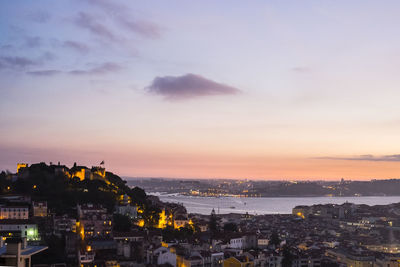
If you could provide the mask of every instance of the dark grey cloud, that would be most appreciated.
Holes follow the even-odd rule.
[[[55,59],[57,57],[52,53],[47,51],[43,53],[39,56],[35,58],[25,57],[27,56],[9,55],[0,55],[0,63],[1,69],[7,69],[21,71],[29,71],[34,67],[42,66],[46,63]],[[7,53],[10,54],[12,53]]]
[[[57,70],[53,70],[53,69],[51,70],[46,70],[30,71],[26,72],[27,74],[35,76],[51,76],[61,73],[61,71]]]
[[[40,63],[39,61],[30,59],[31,58],[16,56],[0,56],[0,63],[3,67],[4,68],[24,68],[32,66],[39,65]]]
[[[32,21],[39,23],[45,23],[49,21],[51,17],[51,16],[48,12],[40,10],[32,12],[29,15],[28,13],[28,18]]]
[[[395,154],[391,155],[376,156],[372,155],[362,155],[351,157],[319,157],[316,159],[320,159],[339,160],[360,161],[365,161],[384,162],[400,162],[400,154]]]
[[[113,41],[116,39],[113,33],[112,33],[110,29],[100,22],[99,23],[99,19],[94,16],[88,14],[84,12],[80,12],[77,17],[75,21],[75,24],[80,27],[85,29],[98,36]]]
[[[90,50],[89,46],[83,43],[75,41],[73,41],[67,40],[69,41],[64,41],[63,46],[71,49],[80,53],[87,54]]]
[[[122,69],[122,67],[118,64],[110,62],[107,62],[100,65],[89,69],[83,70],[73,70],[68,72],[69,74],[76,75],[96,75],[105,74],[109,73],[116,72]]]
[[[240,90],[231,86],[216,82],[205,78],[199,75],[191,74],[187,74],[182,76],[172,76],[156,77],[153,81],[151,85],[145,88],[148,92],[159,95],[163,96],[167,99],[172,100],[188,99],[193,98],[206,96],[221,95],[231,95],[236,94],[240,92]]]

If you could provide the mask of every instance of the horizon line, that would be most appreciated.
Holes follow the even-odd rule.
[[[368,180],[366,179],[347,179],[343,178],[328,180],[330,179],[314,179],[316,180],[310,179],[286,179],[282,178],[272,179],[266,178],[268,179],[264,179],[236,178],[202,178],[196,177],[198,178],[192,177],[156,177],[148,176],[144,177],[136,176],[122,176],[120,177],[128,180],[131,179],[131,180],[136,179],[153,179],[176,180],[199,180],[197,179],[206,180],[236,180],[259,181],[263,181],[286,182],[339,182],[343,179],[345,181],[361,181],[392,180],[400,180],[400,176],[399,178],[372,178]]]

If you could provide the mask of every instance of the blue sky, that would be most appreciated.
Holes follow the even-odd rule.
[[[90,165],[105,159],[111,170],[124,175],[139,176],[197,177],[302,178],[348,178],[392,177],[396,175],[397,163],[390,155],[398,154],[399,117],[398,113],[399,85],[400,10],[398,1],[120,1],[92,0],[38,1],[2,1],[0,12],[0,125],[0,169],[15,170],[16,162],[59,161],[71,164],[75,161]]]

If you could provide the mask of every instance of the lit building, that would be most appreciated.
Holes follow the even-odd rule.
[[[66,172],[64,173],[68,176],[72,178],[76,177],[80,179],[81,181],[87,179],[93,180],[94,179],[98,179],[103,180],[106,176],[106,169],[100,166],[94,166],[90,169],[86,167],[82,166],[76,166],[72,168],[68,174]],[[104,181],[108,182],[107,180]]]
[[[23,168],[27,168],[28,166],[28,164],[26,163],[18,163],[17,166],[17,174],[21,171],[22,171]]]
[[[85,179],[90,179],[91,175],[91,171],[85,167],[74,167],[72,172],[71,175],[72,178],[75,177],[79,178],[81,181]]]
[[[174,228],[179,228],[183,227],[187,224],[189,224],[189,220],[188,219],[185,215],[181,214],[180,214],[176,216],[174,220]]]
[[[29,208],[26,206],[3,206],[1,207],[0,208],[0,218],[1,220],[6,219],[28,219],[29,217]]]
[[[263,249],[268,247],[269,243],[269,238],[265,237],[259,237],[257,240],[257,246],[258,248],[262,248]]]
[[[292,214],[296,216],[300,217],[304,219],[309,215],[310,211],[310,207],[306,206],[296,206],[296,207],[292,209]]]
[[[131,202],[131,197],[130,197],[126,194],[122,195],[120,195],[118,200],[120,205],[125,206],[130,204]]]
[[[187,267],[200,266],[204,266],[204,260],[200,253],[198,252],[193,252],[189,254],[191,255],[177,255],[176,258],[176,267]]]
[[[92,174],[98,175],[99,176],[103,178],[105,178],[106,172],[105,168],[104,168],[100,166],[93,166],[91,170]],[[93,177],[90,178],[93,179]]]
[[[235,257],[231,257],[224,260],[223,265],[225,267],[250,267],[254,266],[254,261],[249,258],[250,257],[244,256],[233,256]]]
[[[38,229],[37,224],[34,223],[28,220],[14,220],[8,219],[10,220],[0,220],[0,235],[3,236],[18,237],[25,238],[29,241],[35,241],[40,240],[40,237],[38,233]]]
[[[33,216],[36,217],[46,217],[47,215],[47,202],[45,201],[41,201],[37,202],[33,202],[32,204],[33,212]]]
[[[78,205],[78,214],[80,219],[79,224],[79,230],[81,238],[90,237],[102,237],[111,236],[112,232],[112,220],[111,216],[107,213],[107,209],[106,209],[99,205],[86,204],[84,205]]]
[[[67,217],[69,216],[63,215],[65,216],[55,217],[53,218],[53,222],[54,232],[56,233],[75,232],[76,232],[77,229],[76,224],[76,219],[72,218]]]
[[[166,227],[167,225],[167,217],[165,211],[165,209],[163,209],[159,215],[159,221],[157,227],[157,228],[161,228],[162,229]]]

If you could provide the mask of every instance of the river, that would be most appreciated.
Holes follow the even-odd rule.
[[[176,194],[167,194],[153,193],[151,194],[156,195],[164,202],[170,202],[183,204],[189,213],[210,214],[213,208],[218,214],[237,213],[262,214],[288,214],[292,212],[292,208],[298,205],[331,204],[341,204],[348,202],[356,204],[379,205],[383,205],[400,202],[400,196],[376,196],[354,197],[283,197],[259,198],[219,197],[205,197],[187,196]]]

